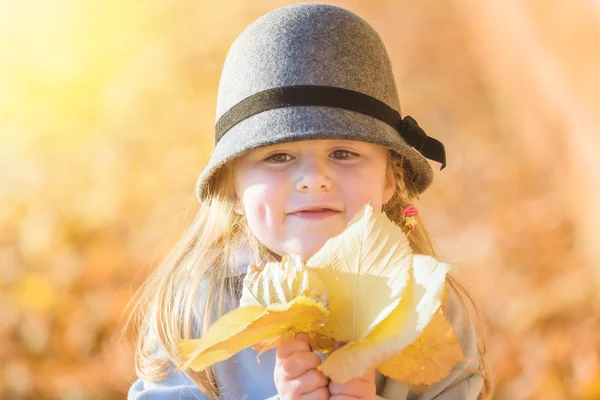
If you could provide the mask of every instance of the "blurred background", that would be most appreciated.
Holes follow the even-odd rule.
[[[269,10],[293,2],[265,0],[218,2],[214,1],[0,0],[0,399],[123,399],[135,375],[130,332],[120,339],[127,301],[193,218],[197,207],[193,194],[195,180],[213,144],[215,104],[220,70],[229,45],[246,26]],[[600,211],[600,75],[600,2],[593,0],[422,0],[380,0],[376,1],[330,1],[358,13],[380,33],[391,56],[404,114],[413,115],[430,135],[446,144],[448,165],[441,173],[436,162],[434,185],[420,197],[419,206],[443,260],[457,264],[456,275],[470,291],[488,325],[488,354],[497,385],[496,399],[600,399]]]

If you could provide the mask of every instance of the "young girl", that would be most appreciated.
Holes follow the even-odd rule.
[[[176,348],[179,340],[201,337],[215,320],[237,306],[244,274],[250,264],[280,260],[283,255],[294,252],[306,261],[330,238],[341,233],[352,218],[367,202],[406,230],[413,252],[435,256],[430,240],[411,202],[431,184],[433,174],[427,158],[445,165],[444,145],[427,136],[411,117],[400,117],[398,96],[388,55],[378,34],[361,18],[347,10],[327,4],[301,3],[273,10],[250,25],[233,43],[223,67],[217,102],[216,148],[199,178],[196,192],[201,208],[189,229],[145,284],[134,309],[139,328],[136,351],[136,366],[139,379],[130,387],[128,399],[376,399],[475,399],[489,391],[483,347],[478,345],[476,332],[468,317],[456,283],[448,277],[450,290],[444,312],[460,339],[467,362],[455,366],[448,377],[426,388],[412,388],[373,371],[344,384],[334,384],[316,369],[323,359],[311,350],[306,333],[282,342],[257,358],[257,352],[250,347],[202,372],[177,370],[181,360]]]

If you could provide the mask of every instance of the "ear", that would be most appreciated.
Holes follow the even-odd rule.
[[[390,201],[396,191],[397,185],[396,179],[392,169],[388,167],[386,172],[386,176],[384,189],[383,194],[383,205]]]

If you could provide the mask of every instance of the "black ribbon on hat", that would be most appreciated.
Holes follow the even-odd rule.
[[[336,87],[326,86],[300,85],[268,89],[254,94],[241,101],[228,110],[218,121],[215,128],[215,138],[217,143],[229,129],[250,116],[266,111],[279,108],[293,106],[323,106],[334,107],[359,112],[378,119],[392,126],[408,144],[420,152],[424,157],[442,164],[440,170],[446,166],[445,148],[441,142],[428,136],[412,117],[408,116],[402,118],[399,112],[378,99],[357,91]]]

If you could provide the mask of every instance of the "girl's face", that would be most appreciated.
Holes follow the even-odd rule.
[[[235,185],[239,198],[235,211],[245,215],[250,228],[260,242],[279,255],[294,253],[306,261],[322,247],[328,239],[341,233],[355,214],[368,202],[377,211],[391,198],[395,190],[395,181],[392,173],[388,169],[388,152],[384,147],[359,141],[345,140],[309,140],[279,144],[254,150],[239,157],[233,163]]]

